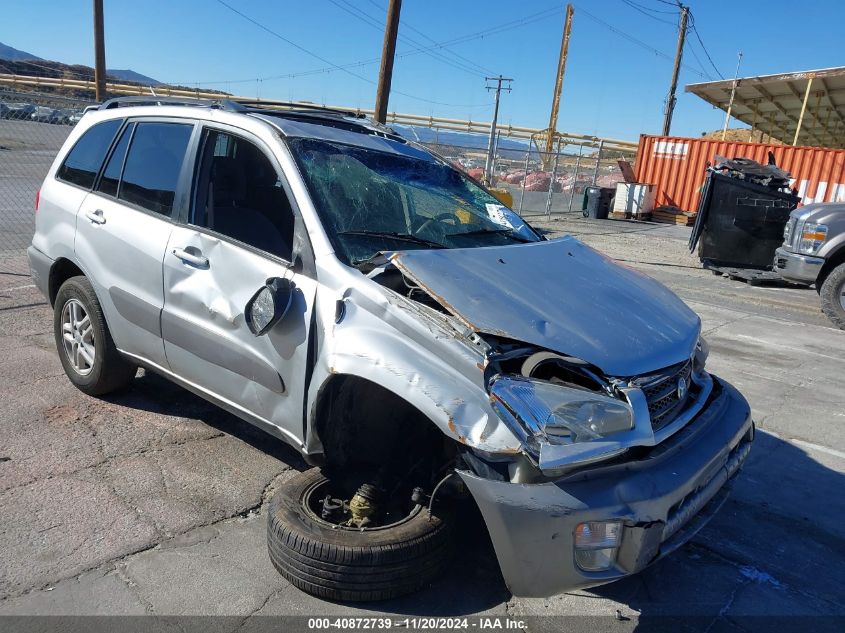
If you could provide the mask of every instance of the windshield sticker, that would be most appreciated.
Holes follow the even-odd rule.
[[[485,205],[489,218],[495,223],[499,225],[510,229],[514,229],[513,218],[517,215],[505,206],[489,203]]]

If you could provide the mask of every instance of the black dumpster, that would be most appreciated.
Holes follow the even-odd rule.
[[[615,192],[614,188],[606,188],[594,186],[590,186],[585,189],[585,200],[586,204],[583,213],[584,217],[600,219],[606,219],[609,213]]]
[[[762,165],[749,159],[740,158],[729,160],[716,156],[714,167],[709,167],[689,245],[691,251],[698,245],[699,258],[706,268],[721,268],[771,270],[775,251],[783,243],[783,232],[790,213],[800,203],[800,198],[789,187],[790,175],[772,164]]]

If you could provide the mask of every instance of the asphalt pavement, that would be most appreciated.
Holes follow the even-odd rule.
[[[369,615],[401,621],[418,616],[494,616],[523,630],[633,630],[654,618],[667,618],[680,630],[776,630],[776,622],[793,622],[811,630],[840,630],[845,614],[845,432],[845,332],[834,329],[820,313],[814,289],[788,287],[753,287],[703,272],[684,248],[688,229],[640,223],[583,220],[577,214],[539,225],[553,235],[570,232],[609,255],[664,282],[698,312],[711,347],[709,370],[734,383],[750,400],[759,432],[755,446],[724,508],[689,544],[636,576],[602,587],[541,599],[513,598],[503,583],[482,523],[470,512],[461,529],[459,553],[443,578],[421,593],[382,603],[348,604],[323,601],[296,590],[275,572],[266,554],[265,531],[267,503],[279,483],[305,466],[294,450],[155,375],[141,373],[129,390],[104,399],[89,398],[72,387],[63,374],[53,344],[51,310],[23,274],[0,274],[0,473],[0,615],[27,614],[226,615],[217,628],[230,631],[261,621],[253,615]]]

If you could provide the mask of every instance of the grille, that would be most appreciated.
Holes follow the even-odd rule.
[[[691,378],[692,370],[692,362],[688,361],[685,363],[676,365],[661,373],[643,378],[639,383],[647,402],[653,430],[658,430],[672,422],[685,407],[694,388]],[[679,383],[683,377],[687,388],[682,398],[679,395]]]

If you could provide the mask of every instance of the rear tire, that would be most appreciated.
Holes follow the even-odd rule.
[[[845,300],[845,264],[841,264],[831,271],[826,278],[820,289],[821,306],[823,311],[830,320],[839,328],[845,330],[845,306],[842,305]]]
[[[100,305],[93,288],[85,276],[76,276],[64,281],[57,294],[54,305],[54,333],[57,349],[64,371],[72,383],[83,392],[93,396],[102,395],[125,387],[135,376],[138,368],[123,358],[117,350],[110,334]]]
[[[343,601],[367,601],[384,600],[419,590],[426,586],[449,565],[453,548],[451,516],[438,501],[432,517],[424,507],[401,522],[384,528],[361,531],[341,528],[332,529],[327,522],[317,520],[305,508],[304,500],[307,492],[328,479],[316,468],[299,474],[287,481],[271,502],[268,520],[268,548],[271,561],[280,574],[299,589],[321,598]]]

